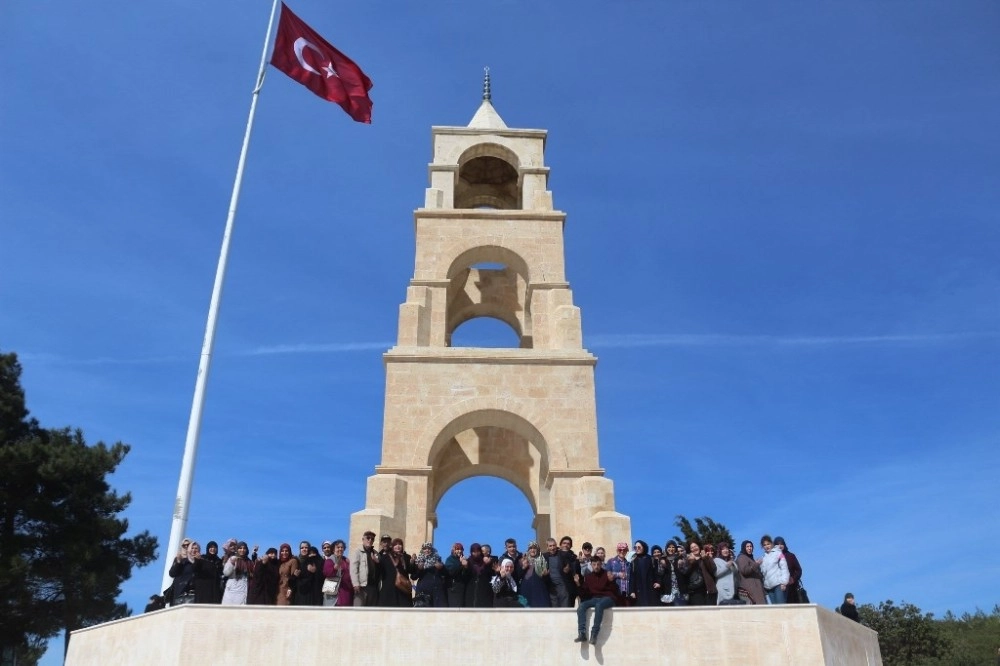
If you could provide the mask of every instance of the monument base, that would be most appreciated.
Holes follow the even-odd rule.
[[[248,666],[269,663],[311,664],[328,662],[383,666],[402,663],[446,665],[535,663],[572,664],[593,660],[600,664],[735,664],[856,666],[882,664],[876,632],[816,605],[747,606],[667,608],[618,608],[607,611],[597,645],[573,643],[578,628],[574,609],[405,609],[186,605],[73,631],[65,664],[69,666],[149,666],[187,663]]]

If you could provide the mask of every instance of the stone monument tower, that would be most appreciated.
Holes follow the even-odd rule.
[[[492,105],[487,71],[482,104],[467,127],[432,127],[433,153],[424,205],[414,213],[416,243],[415,270],[400,309],[397,344],[384,355],[386,374],[382,460],[368,480],[365,510],[352,514],[350,536],[356,546],[365,530],[402,537],[410,550],[433,538],[438,503],[451,487],[469,477],[485,475],[507,480],[523,493],[532,507],[537,540],[566,535],[610,546],[630,538],[630,518],[615,511],[613,484],[599,464],[594,381],[596,358],[582,346],[581,318],[565,276],[563,234],[566,214],[554,209],[544,160],[545,130],[508,128]],[[487,316],[508,324],[520,339],[518,348],[453,348],[451,335],[464,321]]]

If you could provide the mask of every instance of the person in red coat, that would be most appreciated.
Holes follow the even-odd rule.
[[[586,629],[588,609],[594,608],[594,619],[590,639],[590,644],[596,644],[605,610],[615,605],[620,593],[619,587],[604,570],[602,558],[595,556],[591,556],[591,569],[582,579],[578,589],[582,601],[577,609],[578,623],[578,634],[575,642],[583,642],[587,640]]]

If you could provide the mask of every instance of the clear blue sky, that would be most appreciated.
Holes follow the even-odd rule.
[[[272,68],[263,87],[227,278],[194,488],[189,535],[203,541],[233,536],[266,545],[346,536],[349,514],[363,507],[366,479],[379,461],[384,377],[381,355],[395,340],[397,313],[413,268],[412,211],[424,202],[432,125],[466,125],[479,105],[482,66],[491,66],[495,106],[510,127],[545,128],[554,204],[566,213],[567,273],[583,315],[585,346],[598,356],[597,389],[601,458],[636,537],[660,544],[675,534],[674,515],[710,516],[728,525],[737,539],[782,534],[800,557],[813,600],[832,607],[848,589],[863,603],[904,599],[937,614],[990,608],[1000,601],[998,482],[1000,460],[1000,6],[995,2],[532,2],[340,3],[297,0],[291,9],[362,66],[375,83],[373,125],[364,127]],[[55,2],[0,5],[0,348],[21,355],[30,409],[46,426],[78,425],[90,440],[127,441],[134,448],[112,483],[133,493],[130,524],[167,538],[207,307],[232,182],[269,10],[268,2]],[[531,510],[513,486],[478,478],[455,486],[441,505],[438,544],[530,537]],[[509,344],[514,335],[498,324],[471,322],[457,338],[471,345]],[[160,584],[159,561],[126,584],[124,599],[136,610]]]

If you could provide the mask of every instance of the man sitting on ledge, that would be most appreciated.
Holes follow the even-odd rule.
[[[603,562],[599,556],[590,557],[591,569],[583,578],[579,588],[579,594],[583,600],[577,609],[578,623],[578,634],[575,642],[586,642],[586,628],[587,612],[589,608],[595,608],[594,620],[590,638],[590,644],[596,644],[605,610],[615,605],[619,592],[618,587],[603,569]]]

